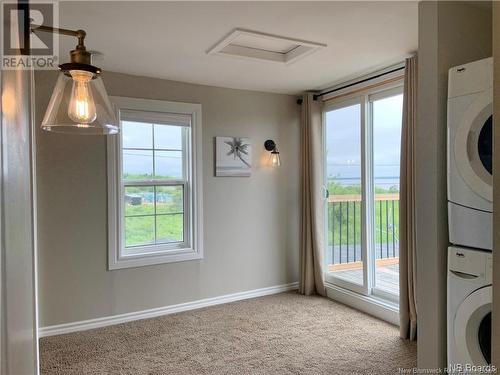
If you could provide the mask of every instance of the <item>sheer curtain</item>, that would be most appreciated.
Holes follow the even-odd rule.
[[[322,143],[322,102],[313,100],[313,93],[306,93],[303,97],[302,108],[301,133],[301,151],[301,226],[299,292],[306,295],[316,294],[325,295],[322,266],[323,262],[324,234],[324,204],[322,192],[323,186],[322,176],[323,172]]]
[[[415,138],[417,91],[417,56],[406,59],[405,67],[403,113],[403,122],[401,146],[400,197],[400,241],[399,245],[400,257],[400,337],[416,341],[417,325],[416,286],[416,256],[415,231]]]

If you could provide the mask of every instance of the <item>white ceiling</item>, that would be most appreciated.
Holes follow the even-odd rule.
[[[73,29],[81,28],[87,31],[87,48],[104,53],[104,57],[95,63],[105,70],[215,86],[293,94],[306,90],[320,89],[398,62],[417,49],[417,1],[291,2],[134,2],[122,1],[100,2],[60,2],[60,26]],[[290,65],[285,65],[271,62],[246,60],[230,56],[208,55],[207,51],[237,27],[298,39],[327,44],[324,48]],[[69,51],[76,44],[73,38],[62,37],[60,55],[65,62]]]

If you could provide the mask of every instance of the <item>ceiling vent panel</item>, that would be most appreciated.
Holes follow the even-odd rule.
[[[324,44],[318,43],[283,37],[269,34],[241,29],[235,29],[234,31],[210,49],[207,53],[212,54],[240,57],[241,58],[261,60],[281,63],[286,64],[290,64],[305,56],[327,46]]]

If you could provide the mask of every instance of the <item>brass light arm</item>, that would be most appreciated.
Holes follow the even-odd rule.
[[[73,30],[61,28],[57,28],[49,26],[31,24],[30,28],[32,32],[41,31],[45,32],[54,33],[70,36],[73,36],[78,38],[78,43],[79,47],[84,45],[84,40],[86,36],[86,32],[83,30]]]
[[[58,34],[76,37],[78,39],[78,43],[75,49],[71,51],[71,62],[74,63],[91,64],[91,55],[86,49],[84,42],[87,33],[83,30],[73,30],[61,28],[57,28],[49,26],[30,24],[30,31],[35,33],[38,31]]]

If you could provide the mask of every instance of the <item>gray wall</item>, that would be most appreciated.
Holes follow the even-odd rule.
[[[293,96],[225,89],[107,72],[103,76],[109,95],[201,103],[203,120],[204,247],[205,258],[200,260],[112,271],[107,271],[107,223],[106,150],[104,137],[80,137],[43,132],[38,125],[37,148],[39,266],[38,270],[40,322],[41,327],[158,307],[298,281],[299,201],[299,109]],[[213,156],[214,136],[248,136],[253,140],[253,172],[250,178],[215,178]],[[40,124],[55,82],[55,72],[38,72],[36,76],[36,93],[37,125]],[[277,142],[282,156],[282,167],[275,169],[265,166],[268,155],[263,148],[264,141],[270,138]]]
[[[450,67],[491,56],[492,30],[491,7],[487,2],[425,2],[419,2],[419,71],[418,122],[416,138],[417,144],[416,177],[417,221],[417,299],[418,321],[418,367],[423,368],[434,368],[446,366],[446,282],[448,234],[447,228],[446,153],[447,76]]]
[[[494,229],[493,274],[493,308],[492,357],[493,363],[498,369],[500,366],[500,229],[500,134],[499,130],[500,108],[500,2],[493,2],[493,45],[494,67],[494,114],[493,118],[494,122],[494,174],[494,184],[493,188],[494,192]]]

